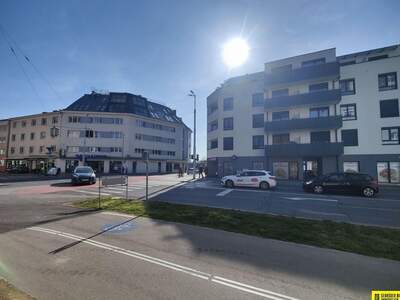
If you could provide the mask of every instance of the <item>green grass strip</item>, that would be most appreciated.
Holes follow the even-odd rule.
[[[356,253],[369,256],[386,258],[400,261],[400,230],[328,221],[307,220],[292,217],[276,216],[232,210],[156,202],[129,201],[108,198],[102,200],[102,209],[137,215],[161,220],[181,223],[206,227],[260,237],[304,244]],[[95,199],[76,203],[76,206],[87,208],[97,208],[99,202]]]

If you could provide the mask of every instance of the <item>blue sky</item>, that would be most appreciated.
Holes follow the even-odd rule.
[[[30,66],[21,61],[35,88],[36,93],[29,84],[2,36],[0,36],[0,119],[20,115],[63,108],[92,89],[129,92],[139,94],[177,109],[187,125],[193,127],[193,103],[186,93],[192,88],[198,94],[198,143],[201,156],[206,157],[206,97],[225,80],[230,77],[263,70],[263,62],[336,46],[338,55],[400,43],[400,1],[394,0],[365,1],[308,1],[302,0],[280,1],[220,1],[216,0],[182,1],[165,0],[161,1],[125,1],[117,0],[93,1],[1,0],[0,5],[0,23],[14,39],[56,90],[58,97]],[[230,71],[224,66],[221,56],[221,48],[224,42],[240,34],[247,39],[251,48],[249,60],[242,66]]]

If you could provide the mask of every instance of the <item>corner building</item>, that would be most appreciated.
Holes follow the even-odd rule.
[[[336,56],[336,49],[334,48],[265,63],[264,71],[228,79],[207,98],[208,112],[208,145],[207,149],[209,172],[220,176],[233,173],[245,168],[270,170],[278,178],[292,180],[301,180],[305,171],[310,171],[318,175],[338,171],[352,171],[369,173],[381,182],[400,183],[399,104],[398,74],[400,70],[400,45],[388,47],[340,56]]]

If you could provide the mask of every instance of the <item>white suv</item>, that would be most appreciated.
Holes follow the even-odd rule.
[[[252,187],[257,187],[264,190],[267,190],[276,186],[277,182],[275,177],[270,175],[269,171],[259,170],[245,170],[240,173],[236,175],[225,176],[221,180],[221,184],[226,187],[231,188],[235,186]]]

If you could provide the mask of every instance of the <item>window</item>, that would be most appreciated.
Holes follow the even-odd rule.
[[[47,132],[43,131],[41,132],[40,133],[40,139],[42,139],[46,138],[46,133]]]
[[[230,118],[224,118],[223,121],[223,129],[226,130],[233,130],[233,117],[228,117]]]
[[[253,147],[253,149],[264,149],[264,135],[256,135],[252,137]]]
[[[388,56],[386,53],[385,55],[381,55],[372,57],[368,57],[368,61],[374,61],[382,59],[388,58]]]
[[[315,59],[302,62],[302,67],[307,67],[316,65],[323,64],[327,61],[326,60],[325,58],[318,58],[320,59]]]
[[[218,148],[218,139],[212,139],[214,140],[210,140],[208,145],[208,149],[214,149]]]
[[[272,136],[273,140],[273,144],[288,144],[289,142],[289,133],[285,134],[276,134]]]
[[[357,118],[356,108],[356,104],[346,104],[344,105],[340,105],[341,114],[342,116],[342,120],[356,120]]]
[[[358,173],[359,171],[359,162],[357,161],[355,162],[343,162],[343,171],[349,173]]]
[[[34,148],[35,147],[31,146],[29,148],[29,153],[33,153],[34,152]]]
[[[46,118],[42,118],[41,121],[41,125],[47,125],[47,119]]]
[[[52,124],[57,124],[58,122],[58,117],[57,116],[53,116],[52,119]]]
[[[24,153],[24,147],[20,147],[19,149],[19,153],[22,154]]]
[[[25,134],[23,133],[20,135],[20,139],[21,141],[25,140]]]
[[[43,153],[44,149],[44,146],[40,146],[39,148],[39,152],[42,153]],[[68,147],[67,148],[68,150]]]
[[[21,127],[26,127],[26,121],[22,121],[21,123]]]
[[[223,140],[223,150],[233,150],[233,137],[224,137]]]
[[[286,89],[273,90],[272,93],[272,97],[288,96],[289,95],[289,91],[286,87]]]
[[[33,132],[31,133],[30,134],[30,139],[33,140],[34,140],[35,136],[35,133]]]
[[[252,169],[255,170],[264,170],[264,165],[263,161],[253,161],[252,164]]]
[[[36,119],[32,119],[31,122],[31,126],[36,126]]]
[[[321,83],[313,84],[309,85],[309,92],[321,91],[328,90],[328,82],[325,82]]]
[[[12,147],[10,149],[11,154],[14,154],[15,153],[15,149],[16,148]]]
[[[320,142],[330,142],[330,131],[320,131],[316,132],[312,132],[310,133],[310,137],[311,143]]]
[[[209,115],[213,113],[214,111],[218,110],[218,104],[219,103],[216,102],[208,104],[207,109],[207,114]]]
[[[379,91],[391,90],[392,89],[397,89],[397,73],[395,72],[390,72],[392,73],[379,74],[378,77]]]
[[[209,123],[208,124],[208,132],[211,132],[218,129],[218,120],[215,120]]]
[[[284,120],[288,120],[289,118],[289,111],[282,111],[280,112],[273,112],[272,115],[272,120],[275,121]]]
[[[292,70],[292,64],[287,64],[289,65],[285,65],[277,67],[271,69],[271,72],[276,73],[288,72]]]
[[[17,126],[17,122],[13,122],[13,128],[16,128]]]
[[[356,129],[350,129],[346,130],[341,130],[341,134],[342,140],[344,146],[358,146],[358,130]]]
[[[329,107],[320,107],[316,108],[311,108],[310,111],[310,118],[314,118],[327,117],[329,116]]]
[[[16,140],[16,136],[17,135],[13,134],[11,136],[11,141],[15,141]]]
[[[262,93],[257,93],[252,95],[252,107],[263,107],[264,105],[264,94]]]
[[[233,110],[233,98],[225,98],[223,101],[223,110],[225,111],[229,111]]]
[[[377,168],[378,180],[379,182],[394,183],[400,183],[400,162],[398,161],[392,161],[390,162],[377,162]]]
[[[399,104],[398,99],[391,99],[389,100],[381,100],[380,103],[380,114],[381,118],[395,117],[399,117]]]
[[[345,66],[349,65],[356,64],[356,61],[354,60],[349,60],[351,61],[342,62],[341,61],[340,66]]]
[[[252,123],[252,127],[255,128],[263,128],[264,126],[264,114],[254,114],[253,116]]]
[[[344,180],[345,179],[343,174],[330,174],[325,177],[325,180],[328,182],[339,182]]]
[[[399,129],[400,127],[384,127],[382,128],[381,129],[381,140],[383,145],[396,145],[400,143],[399,140]]]
[[[343,95],[351,95],[355,94],[355,79],[343,79],[345,80],[340,80],[339,84],[340,86],[342,96]]]

